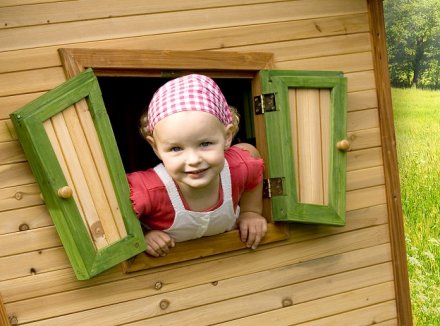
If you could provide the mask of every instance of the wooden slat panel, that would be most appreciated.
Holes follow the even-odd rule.
[[[321,133],[321,124],[319,94],[319,90],[305,89],[296,89],[296,121],[297,125],[293,132],[297,133],[297,144],[293,146],[298,149],[298,175],[297,179],[299,192],[298,193],[298,201],[302,203],[318,204],[323,205],[323,172]]]
[[[324,287],[329,291],[343,291],[345,287],[360,287],[366,284],[373,284],[392,278],[389,262],[379,265],[372,265],[388,261],[390,257],[387,249],[376,247],[374,251],[376,255],[369,254],[372,250],[355,252],[358,254],[365,253],[374,260],[369,262],[361,257],[355,257],[352,252],[336,256],[341,264],[332,264],[333,258],[328,257],[295,265],[284,266],[279,268],[275,265],[270,269],[253,274],[244,274],[237,276],[230,274],[222,278],[215,278],[215,275],[204,275],[209,280],[187,288],[183,287],[170,293],[173,284],[182,286],[182,283],[170,283],[162,279],[164,285],[159,293],[154,287],[154,277],[151,282],[141,284],[151,284],[150,288],[144,290],[144,295],[138,299],[125,302],[134,296],[134,287],[138,290],[140,280],[132,279],[124,285],[133,287],[129,292],[126,287],[122,289],[123,283],[105,284],[99,286],[46,297],[45,302],[41,302],[37,298],[23,302],[18,302],[7,305],[8,309],[14,310],[23,322],[56,315],[61,315],[95,307],[103,307],[98,309],[60,318],[56,320],[49,320],[54,324],[68,325],[76,319],[77,324],[81,319],[81,324],[91,322],[105,324],[110,322],[105,318],[113,318],[112,323],[121,323],[151,316],[163,314],[158,304],[163,299],[167,299],[172,303],[166,312],[170,312],[254,293],[254,297],[265,296],[264,291],[275,292],[279,290],[271,290],[280,286],[298,283],[292,287],[298,295],[308,296],[309,301],[313,296],[325,296],[323,292],[315,290],[310,283],[301,283],[313,279],[354,269],[353,273],[358,276],[359,284],[355,281],[347,283],[348,276],[340,273],[330,278],[335,282],[331,285]],[[371,273],[357,269],[364,266],[373,266],[366,269]],[[321,284],[327,284],[325,278],[314,282]],[[222,309],[216,313],[221,315],[226,310]],[[234,304],[225,302],[224,306],[233,306]],[[197,274],[192,274],[197,278],[203,275]],[[152,294],[147,298],[145,291]],[[110,301],[116,304],[109,306]],[[227,269],[233,266],[225,265]],[[160,293],[163,289],[167,293]],[[216,281],[215,285],[210,283]],[[119,300],[115,300],[119,295]],[[113,312],[118,311],[117,315]]]
[[[373,128],[379,128],[379,118],[377,109],[369,109],[367,110],[351,112],[348,114],[347,121],[347,131],[350,132],[357,130]]]
[[[324,316],[334,315],[348,310],[357,309],[368,305],[394,299],[394,294],[393,281],[384,283],[328,297],[317,300],[275,310],[267,313],[256,315],[227,323],[223,325],[254,325],[258,323],[274,325],[296,324],[302,322],[315,319]]]
[[[391,300],[393,301],[389,301],[364,308],[355,310],[345,313],[339,314],[335,316],[319,319],[305,323],[297,324],[297,326],[312,326],[335,325],[380,325],[381,322],[396,318],[396,304],[395,300]]]
[[[347,87],[347,91],[348,93],[352,92],[356,92],[366,90],[370,90],[376,87],[374,73],[373,71],[365,71],[363,72],[348,73],[344,76],[347,77],[348,82]]]
[[[0,165],[0,189],[3,188],[20,185],[35,183],[35,178],[32,173],[28,164],[29,163],[19,163],[15,164]]]
[[[11,120],[7,119],[5,120],[0,120],[0,143],[17,139],[17,136],[14,128],[12,124]]]
[[[46,91],[55,87],[65,81],[65,76],[61,67],[57,67],[51,68],[37,70],[18,72],[6,73],[0,75],[0,96],[4,96],[35,92]]]
[[[63,47],[86,48],[105,48],[161,50],[165,49],[180,50],[205,50],[222,49],[259,43],[290,41],[296,39],[310,38],[364,32],[368,32],[368,18],[366,14],[357,14],[353,15],[324,18],[317,18],[312,21],[308,20],[277,22],[262,25],[236,26],[212,30],[202,30],[156,35],[147,35],[151,32],[146,29],[141,37],[89,42],[63,45]],[[57,50],[59,46],[48,47],[4,52],[0,53],[0,72],[8,72],[52,67],[61,65],[60,59]],[[346,58],[343,62],[349,62]],[[293,29],[295,33],[291,34]]]
[[[91,159],[85,160],[84,152],[80,155],[84,169],[89,171],[91,165],[96,168],[96,176],[88,176],[89,183],[94,184],[95,190],[100,192],[102,204],[100,203],[98,212],[106,234],[109,243],[123,238],[127,236],[123,218],[120,211],[114,188],[107,165],[96,128],[95,127],[92,117],[85,100],[78,102],[75,106],[75,110],[79,120],[78,122],[72,124],[72,126],[79,122],[83,129],[87,146],[90,150]],[[71,133],[76,132],[77,128],[71,128]],[[75,117],[73,109],[70,113]],[[83,149],[82,144],[77,149]]]
[[[276,62],[291,61],[299,59],[312,58],[320,58],[327,56],[343,55],[347,53],[365,52],[371,50],[368,33],[358,33],[360,34],[355,34],[317,38],[310,38],[277,43],[258,44],[246,46],[242,46],[234,48],[235,51],[247,51],[256,52],[260,51],[267,52],[274,52],[274,57]]]
[[[32,252],[0,258],[1,263],[0,266],[0,281],[15,278],[41,273],[45,273],[50,271],[68,268],[71,266],[63,248],[59,247],[54,249],[38,250]],[[13,270],[10,266],[14,266]],[[73,276],[73,271],[71,271],[71,272]],[[50,286],[50,282],[49,284],[46,286]]]
[[[56,2],[60,0],[2,0],[0,3],[0,7],[6,7],[11,6],[24,5],[40,3],[45,3]]]
[[[202,306],[192,309],[191,313],[185,312],[170,313],[156,318],[152,318],[128,324],[129,325],[189,325],[193,324],[206,325],[228,321],[224,325],[283,325],[311,320],[380,302],[394,298],[394,291],[390,264],[386,264],[363,269],[306,282],[302,284],[287,286],[238,298],[223,301],[208,305]],[[291,300],[292,305],[284,307],[282,302],[287,299]],[[174,307],[175,298],[170,298],[171,305],[167,310],[171,311]],[[372,273],[368,276],[362,274]],[[385,268],[384,272],[380,267]]]
[[[372,206],[383,204],[385,203],[383,192],[385,187],[377,187],[348,192],[347,199],[347,203],[351,203],[350,199],[355,199],[360,198],[355,206],[347,207],[353,210],[363,208],[368,208],[365,212],[369,212]],[[351,229],[349,225],[343,228],[307,226],[301,227],[296,227],[292,233],[289,242],[305,241],[305,240],[324,236],[327,234],[336,234],[340,232],[345,232]],[[41,264],[38,256],[24,254],[19,256],[12,256],[17,258],[14,263],[14,267],[22,265],[25,267],[12,270],[7,268],[2,272],[6,273],[0,276],[3,279],[14,278],[26,275],[30,267],[29,266]],[[56,270],[61,268],[65,268],[65,265],[57,265],[60,260],[64,259],[65,255],[63,248],[60,248],[49,253],[54,259],[45,261],[41,269],[46,270]],[[372,220],[367,216],[379,214],[371,210],[371,213],[367,213],[360,220],[360,224],[355,224],[356,227],[365,227],[372,224]],[[372,236],[371,241],[387,241],[387,232],[378,239]],[[0,259],[0,265],[9,266],[10,261],[4,261]],[[309,252],[311,248],[303,247],[295,243],[295,246],[301,247],[305,252]],[[289,257],[290,249],[281,250]],[[304,234],[304,229],[310,229],[310,232]],[[306,241],[303,245],[310,246],[313,241],[307,244]],[[287,259],[286,264],[293,256],[289,258],[285,257],[282,259]],[[356,237],[356,232],[350,232],[355,237]],[[351,216],[349,211],[347,215],[347,219]],[[256,256],[257,252],[255,252],[251,258]],[[357,242],[356,238],[350,240]],[[366,199],[366,203],[361,201]],[[275,255],[279,256],[280,252]],[[303,257],[302,259],[307,259]]]
[[[37,184],[27,185],[0,189],[0,212],[13,209],[17,209],[42,204],[42,200],[40,194],[41,192]]]
[[[312,58],[308,59],[291,60],[287,61],[277,62],[277,69],[283,69],[308,70],[343,71],[343,73],[356,72],[373,69],[372,58],[371,52],[362,52],[358,53],[353,53]]]
[[[80,21],[98,19],[103,19],[111,17],[120,17],[174,11],[180,11],[210,8],[214,7],[236,5],[236,1],[226,0],[188,1],[175,3],[171,9],[169,3],[158,0],[151,0],[147,3],[142,0],[127,0],[122,3],[117,0],[95,0],[92,2],[85,0],[79,0],[77,1],[68,1],[52,3],[41,3],[27,6],[25,5],[6,7],[0,10],[0,16],[1,28],[6,29],[6,28],[37,25],[52,24],[63,22]],[[246,1],[241,1],[240,5],[260,3],[268,0],[248,0]]]
[[[40,228],[35,230],[23,231],[0,236],[0,257],[18,254],[27,252],[34,251],[56,247],[61,245],[59,238],[55,229],[53,226],[48,226],[50,227]]]
[[[0,288],[9,302],[23,300],[36,297],[112,282],[115,291],[137,291],[130,287],[131,281],[122,281],[135,276],[134,288],[140,284],[151,284],[144,289],[144,295],[152,295],[158,292],[153,285],[159,281],[166,285],[160,290],[165,292],[210,282],[214,279],[221,279],[228,277],[246,274],[244,269],[237,270],[235,265],[236,259],[240,260],[243,251],[234,254],[237,256],[233,258],[231,254],[205,258],[196,264],[181,263],[173,267],[171,274],[169,266],[147,270],[134,274],[121,274],[119,268],[115,268],[88,281],[78,282],[70,269],[60,270],[26,277],[22,277],[10,271],[11,280],[0,283]],[[261,256],[257,265],[253,264],[249,273],[257,272],[286,264],[296,263],[289,260],[285,261],[288,256],[290,245],[295,249],[298,242],[308,241],[318,238],[358,230],[371,226],[384,225],[387,221],[387,212],[386,205],[380,205],[347,212],[347,225],[343,227],[334,227],[319,225],[298,225],[292,230],[290,239],[286,241],[289,245],[280,247],[282,251],[286,256],[279,253],[279,243],[258,248],[268,250],[266,255]],[[365,252],[355,257],[362,257],[363,262],[374,263],[379,250],[374,250],[374,256],[372,261],[370,255],[373,251],[368,247]],[[379,251],[389,253],[390,249],[388,244],[384,244]],[[341,251],[357,250],[349,245]],[[261,264],[264,259],[269,259],[269,265]],[[321,254],[313,258],[325,257],[328,253]],[[219,262],[222,266],[222,270],[215,269]],[[51,265],[44,268],[49,269],[57,267]],[[27,264],[33,264],[30,256]],[[121,283],[121,289],[116,285]],[[225,274],[220,273],[224,269]],[[187,275],[193,275],[189,279]]]
[[[386,203],[386,199],[385,186],[378,186],[374,187],[357,190],[347,192],[346,203],[346,210],[348,211]]]
[[[376,90],[374,89],[358,91],[348,93],[347,96],[348,107],[348,111],[354,111],[372,108],[376,108],[378,107]]]
[[[23,151],[18,140],[14,140],[16,141],[10,141],[2,143],[0,143],[0,165],[7,164],[24,162],[26,159]],[[2,186],[0,183],[0,188],[2,188]]]
[[[109,245],[127,235],[123,228],[124,235],[120,235],[114,221],[113,212],[108,201],[100,176],[101,172],[107,171],[107,166],[102,154],[100,156],[101,160],[95,160],[97,152],[101,152],[101,148],[92,119],[85,101],[80,102],[82,103],[77,103],[78,109],[72,107],[63,111],[63,115],[72,141],[80,162],[81,168],[85,176],[87,184],[90,190],[91,198],[95,206],[106,239]],[[110,181],[111,191],[113,191],[113,187]],[[119,214],[118,218],[123,219]]]
[[[21,224],[26,224],[29,229],[33,229],[48,226],[53,225],[52,221],[45,206],[41,205],[22,209],[16,209],[3,212],[0,212],[0,235],[14,232],[18,232]]]
[[[319,92],[320,113],[321,143],[322,167],[322,178],[323,200],[323,205],[328,205],[329,194],[328,193],[329,185],[330,179],[329,181],[330,159],[329,157],[330,153],[330,140],[332,134],[330,128],[332,114],[331,111],[331,94],[329,89],[320,89]]]
[[[55,150],[56,155],[68,183],[67,185],[73,190],[75,201],[86,225],[90,231],[93,225],[101,225],[97,208],[92,200],[92,189],[90,189],[85,172],[81,167],[81,161],[79,153],[75,150],[75,146],[70,134],[62,113],[58,113],[49,120],[44,123],[45,129],[52,145]],[[107,239],[103,236],[102,232],[94,234],[92,238],[95,245],[98,249],[102,248],[108,245]]]
[[[357,170],[365,168],[373,167],[383,165],[382,150],[379,146],[375,148],[371,148],[363,150],[357,150],[348,152],[347,157],[347,171]]]
[[[113,34],[113,38],[133,37],[143,35],[146,29],[153,34],[183,31],[219,28],[229,26],[238,26],[267,23],[310,18],[326,17],[366,12],[366,5],[364,1],[342,0],[336,0],[331,2],[324,2],[317,0],[303,0],[301,1],[261,4],[249,6],[243,6],[241,11],[238,7],[219,7],[214,10],[209,9],[180,12],[162,13],[156,14],[104,19],[58,24],[51,24],[5,30],[0,47],[1,51],[47,46],[69,42],[82,42],[108,39],[108,30],[119,31]]]
[[[297,120],[298,116],[297,111],[298,113],[297,100],[297,93],[295,88],[290,88],[288,91],[288,98],[289,108],[290,116],[289,114],[291,128],[290,129],[291,133],[290,134],[293,147],[292,151],[293,153],[293,165],[295,176],[297,179],[299,175],[299,150],[298,143],[299,145],[298,134],[298,122]],[[297,197],[299,196],[300,190],[299,185],[301,184],[296,180],[296,187]],[[298,198],[295,199],[298,200]]]
[[[364,149],[372,147],[377,147],[381,145],[380,131],[379,128],[372,128],[368,129],[350,132],[347,133],[348,137],[347,137],[350,143],[350,150],[355,150]]]
[[[9,119],[9,114],[35,99],[45,93],[43,92],[38,92],[36,93],[32,93],[12,96],[8,96],[0,97],[0,119]],[[3,132],[0,131],[0,137],[3,137]],[[0,75],[0,79],[4,78],[4,75]],[[13,139],[16,139],[16,135],[14,135]],[[3,141],[3,138],[0,138],[0,141]],[[12,123],[8,120],[11,125],[12,127]],[[9,140],[8,138],[4,140]]]
[[[351,171],[347,172],[347,191],[369,187],[381,185],[385,185],[384,173],[383,166],[374,167],[360,170]]]

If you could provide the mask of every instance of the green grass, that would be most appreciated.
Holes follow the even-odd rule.
[[[440,325],[440,91],[433,91],[410,89],[392,89],[392,94],[399,166],[401,184],[402,206],[405,222],[405,228],[411,296],[414,324],[419,326],[432,325]]]

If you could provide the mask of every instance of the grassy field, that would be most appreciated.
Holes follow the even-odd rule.
[[[405,222],[405,227],[412,306],[415,326],[440,325],[440,91],[431,91],[411,89],[393,89],[392,93],[397,144],[403,211]]]

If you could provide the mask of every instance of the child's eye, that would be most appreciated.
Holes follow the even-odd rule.
[[[203,142],[199,145],[202,147],[207,147],[213,143],[211,142],[205,141],[207,142]]]
[[[170,150],[170,152],[177,152],[182,150],[182,148],[177,146],[173,147],[171,147]]]

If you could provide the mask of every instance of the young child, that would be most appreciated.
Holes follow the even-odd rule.
[[[169,81],[157,90],[150,103],[148,110],[141,118],[141,132],[162,163],[151,169],[132,173],[127,175],[130,187],[133,207],[141,222],[147,230],[145,236],[148,254],[157,257],[166,255],[173,246],[178,242],[221,233],[239,227],[241,240],[250,248],[256,248],[266,233],[267,223],[262,215],[262,185],[263,163],[257,150],[252,145],[244,144],[230,145],[238,127],[238,117],[233,115],[219,87],[211,78],[201,75],[192,74]]]

